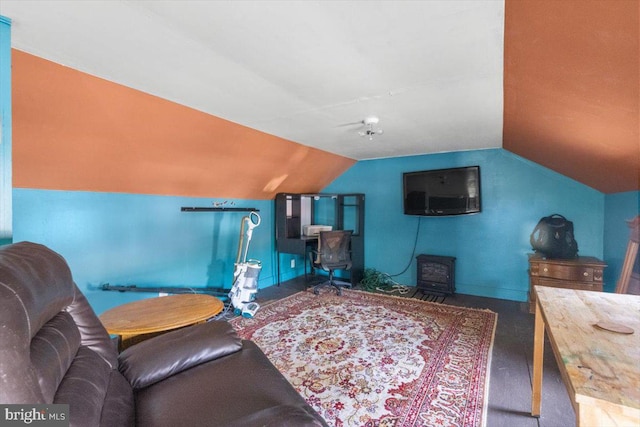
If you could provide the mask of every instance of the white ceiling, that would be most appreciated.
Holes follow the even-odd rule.
[[[12,19],[12,44],[14,48],[277,136],[358,160],[502,146],[504,0],[385,1],[152,1],[111,0],[103,1],[44,1],[0,0],[0,14]],[[371,141],[358,135],[358,122],[370,115],[378,116],[384,133]]]

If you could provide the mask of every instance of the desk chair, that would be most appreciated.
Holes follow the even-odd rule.
[[[351,269],[352,264],[350,248],[352,230],[338,230],[334,231],[324,231],[319,233],[318,244],[318,249],[315,251],[316,257],[312,264],[316,268],[321,268],[329,273],[329,279],[319,284],[314,287],[314,293],[319,295],[319,289],[325,286],[331,286],[337,288],[337,295],[341,295],[343,287],[351,287],[351,283],[334,280],[334,270],[347,270]]]

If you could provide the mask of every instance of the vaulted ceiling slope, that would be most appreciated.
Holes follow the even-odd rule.
[[[605,193],[640,190],[640,68],[639,64],[640,42],[639,22],[640,4],[638,0],[623,1],[538,0],[534,1],[507,1],[505,31],[504,148],[564,174]]]
[[[12,19],[12,44],[14,48],[196,109],[270,134],[356,160],[499,147],[504,147],[607,193],[639,188],[638,169],[628,160],[639,159],[638,138],[638,0],[606,0],[462,1],[220,1],[35,1],[1,0],[0,13]],[[377,115],[383,134],[370,139],[359,137],[363,118]],[[602,13],[609,17],[602,23],[593,21]],[[631,171],[604,179],[612,171]],[[566,157],[563,153],[580,153],[576,158]],[[628,96],[619,100],[621,91]]]
[[[385,157],[501,146],[502,120],[502,66],[503,2],[495,1],[362,2],[272,1],[27,1],[2,0],[0,12],[12,19],[12,47],[87,73],[137,89],[273,135],[358,160]],[[384,135],[372,141],[357,135],[364,117],[379,116]]]

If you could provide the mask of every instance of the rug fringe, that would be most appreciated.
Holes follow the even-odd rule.
[[[351,292],[355,293],[359,293],[363,295],[375,295],[380,297],[393,298],[404,300],[410,299],[410,300],[426,304],[441,305],[449,306],[471,311],[475,311],[491,313],[495,314],[497,318],[497,313],[490,309],[486,308],[477,308],[460,306],[446,303],[444,300],[438,303],[434,302],[410,297],[402,295],[392,295],[384,293],[379,293],[355,289],[343,289],[343,294]],[[263,308],[268,307],[273,304],[280,301],[285,301],[294,298],[301,293],[313,293],[313,288],[309,288],[295,293],[281,299],[271,300],[261,304]],[[323,293],[327,293],[332,292],[332,289],[320,291]]]
[[[490,340],[490,345],[488,351],[486,373],[485,377],[486,379],[483,394],[484,392],[483,407],[483,414],[481,422],[481,427],[486,427],[487,423],[488,407],[490,384],[492,361],[493,350],[495,342],[495,335],[497,328],[498,318],[498,314],[494,312],[495,318]]]
[[[447,304],[446,302],[438,303],[433,302],[414,298],[410,298],[405,296],[399,295],[393,295],[371,292],[361,290],[353,289],[344,289],[343,292],[351,292],[358,293],[366,295],[374,295],[382,297],[390,298],[394,298],[402,300],[406,300],[409,299],[421,303],[435,305],[440,306],[444,305],[471,311],[475,311],[492,313],[497,315],[497,313],[487,308],[477,308],[460,306],[451,304]]]

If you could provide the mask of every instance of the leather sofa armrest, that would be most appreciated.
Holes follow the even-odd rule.
[[[242,347],[242,342],[231,325],[223,321],[212,321],[166,333],[144,341],[128,348],[119,355],[119,369],[135,390],[146,387],[185,370],[208,361],[239,351]]]

